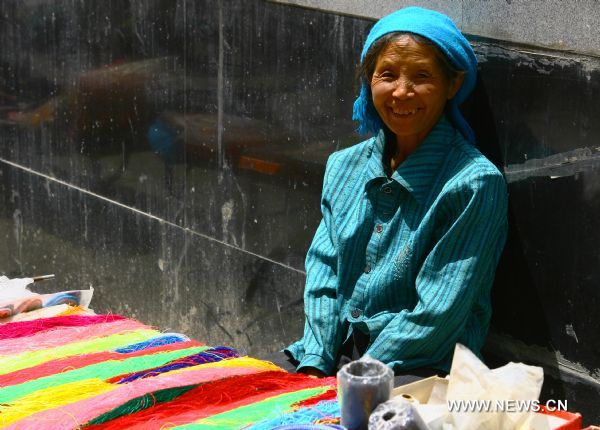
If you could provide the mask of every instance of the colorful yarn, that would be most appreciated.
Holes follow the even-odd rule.
[[[149,368],[157,367],[176,359],[198,353],[208,348],[204,346],[185,349],[124,359],[119,361],[113,360],[99,363],[78,369],[33,380],[24,383],[3,388],[0,392],[0,403],[10,403],[33,392],[89,379],[93,379],[106,380],[122,374]]]
[[[121,348],[114,350],[119,353],[129,353],[154,347],[159,346],[165,345],[173,343],[182,342],[190,340],[187,336],[181,334],[175,333],[166,333],[154,338],[141,342]]]
[[[302,374],[292,374],[280,371],[269,371],[259,374],[252,374],[217,380],[201,385],[173,401],[156,406],[143,411],[116,419],[98,427],[93,427],[94,430],[117,430],[123,428],[143,430],[148,429],[160,429],[178,424],[182,425],[225,412],[279,395],[306,388],[320,387],[324,384],[330,385],[335,383],[334,377],[325,380],[314,379]]]
[[[322,401],[326,401],[333,400],[337,399],[337,389],[331,389],[320,395],[301,401],[294,405],[295,408],[310,407],[317,404]]]
[[[155,330],[138,330],[131,332],[121,333],[110,336],[72,343],[68,343],[62,346],[41,350],[23,352],[19,354],[7,356],[0,356],[0,374],[4,374],[18,370],[35,366],[43,362],[64,357],[102,351],[112,350],[116,348],[149,339],[156,336],[159,332]]]
[[[91,396],[100,394],[113,389],[114,385],[105,382],[98,379],[88,379],[88,380],[76,382],[56,387],[51,387],[41,390],[33,392],[15,402],[8,405],[0,404],[0,426],[4,426],[15,422],[24,420],[24,418],[41,411],[56,409],[68,404],[73,403]],[[30,429],[33,421],[27,420],[24,424]],[[45,424],[40,427],[47,428]]]
[[[288,425],[277,426],[271,430],[334,430],[332,429],[341,430],[346,430],[346,428],[340,425],[332,424],[292,424]]]
[[[157,405],[163,403],[171,401],[198,386],[196,385],[191,385],[189,386],[177,387],[161,390],[139,397],[137,397],[112,410],[97,417],[88,422],[88,425],[99,425],[113,420],[122,416],[129,415],[134,413]]]
[[[331,388],[329,385],[325,387],[309,388],[296,391],[271,397],[265,400],[245,406],[226,412],[202,419],[194,423],[173,427],[176,429],[182,430],[201,429],[235,430],[252,424],[266,418],[274,418],[292,411],[294,403],[316,395],[321,394]]]
[[[141,323],[134,320],[124,319],[111,322],[104,322],[90,325],[75,327],[61,327],[38,333],[28,337],[21,337],[14,339],[8,339],[0,341],[0,350],[8,355],[17,354],[25,351],[46,349],[64,345],[65,341],[72,342],[82,341],[111,335],[124,332],[151,328]]]
[[[14,429],[42,428],[49,430],[76,428],[114,430],[124,428],[141,429],[184,428],[230,429],[243,427],[258,430],[285,425],[302,426],[313,429],[318,424],[336,423],[339,418],[339,408],[335,400],[335,378],[315,379],[302,374],[289,374],[271,363],[242,356],[234,349],[222,346],[210,347],[175,333],[161,333],[137,321],[114,315],[84,315],[85,309],[61,305],[43,309],[54,315],[34,321],[0,324],[0,409],[0,427]],[[72,313],[66,317],[60,313]]]
[[[238,375],[251,374],[277,369],[277,367],[267,362],[246,357],[205,364],[201,366],[183,369],[159,375],[155,378],[139,379],[129,384],[116,385],[108,384],[113,388],[109,391],[93,397],[88,396],[75,403],[66,404],[59,408],[43,410],[26,420],[15,422],[9,429],[15,429],[26,430],[31,428],[31,422],[44,423],[43,430],[61,430],[67,428],[75,428],[121,405],[134,398],[163,389],[198,384],[216,379],[220,379]],[[222,398],[227,398],[229,394],[216,392]],[[146,424],[141,428],[150,428]],[[281,370],[278,374],[286,374]],[[112,420],[109,424],[118,420]]]
[[[256,359],[249,357],[241,357],[209,363],[202,365],[202,369],[213,369],[231,367],[235,368],[238,367],[251,367],[255,369],[270,370],[274,370],[284,372],[284,371],[272,363]],[[171,374],[184,372],[190,370],[187,368],[182,369],[177,369],[171,372]]]
[[[256,423],[247,428],[247,430],[270,430],[278,426],[308,424],[314,424],[324,419],[339,418],[341,415],[339,404],[335,401],[322,401],[310,407],[305,408],[270,419],[263,420]]]
[[[239,357],[239,353],[235,350],[231,348],[221,347],[217,347],[206,350],[194,355],[181,358],[173,361],[163,366],[145,370],[140,372],[133,372],[127,375],[121,375],[106,382],[121,384],[131,382],[137,379],[156,376],[156,375],[179,369],[222,360],[222,359]]]
[[[16,322],[8,324],[0,325],[0,342],[4,340],[17,338],[31,336],[37,333],[60,327],[79,327],[94,324],[111,322],[126,319],[122,316],[111,314],[105,315],[81,315],[60,316],[47,318],[43,318],[31,321]]]
[[[76,356],[72,356],[43,363],[33,367],[24,369],[3,375],[0,375],[0,387],[20,384],[24,382],[76,369],[111,360],[121,360],[128,358],[150,354],[154,354],[166,351],[171,351],[188,348],[196,346],[205,346],[201,342],[193,341],[188,341],[175,344],[171,344],[138,351],[126,354],[113,352],[100,352]]]

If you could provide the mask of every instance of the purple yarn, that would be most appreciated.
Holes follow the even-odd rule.
[[[214,362],[229,358],[235,358],[239,357],[239,353],[235,349],[219,346],[203,351],[199,353],[174,360],[162,366],[157,367],[129,374],[115,383],[120,384],[128,383],[138,379],[155,376],[159,374],[175,370],[199,365],[207,363]]]

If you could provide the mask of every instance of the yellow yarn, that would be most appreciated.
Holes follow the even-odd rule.
[[[41,350],[27,351],[13,355],[0,355],[0,374],[5,374],[37,365],[52,360],[71,356],[111,350],[131,344],[147,340],[160,334],[158,330],[144,329],[115,334],[109,336],[71,343],[56,347]],[[68,338],[64,340],[68,343]]]
[[[87,308],[80,306],[69,306],[65,311],[62,312],[57,316],[83,315],[95,315],[95,312]]]
[[[168,373],[169,375],[201,369],[214,368],[243,367],[247,367],[257,371],[271,371],[283,370],[275,365],[273,363],[249,357],[240,357],[236,358],[228,359],[210,363],[205,363],[198,367],[197,366],[173,370]]]
[[[107,383],[97,378],[93,378],[36,391],[12,403],[0,405],[0,426],[5,426],[11,424],[28,416],[42,411],[56,408],[107,392],[116,388],[114,384]],[[201,368],[250,367],[257,371],[282,370],[272,363],[248,357],[241,357],[212,363],[206,363],[199,367],[194,366],[169,372],[169,375],[195,370]]]
[[[28,416],[46,410],[56,408],[107,392],[115,388],[115,385],[103,381],[95,378],[36,391],[19,399],[16,402],[4,405],[0,405],[0,426],[5,426],[11,424]],[[43,428],[42,424],[39,428]]]

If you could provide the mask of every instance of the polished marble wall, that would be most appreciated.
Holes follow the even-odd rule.
[[[302,334],[303,258],[319,220],[319,199],[325,162],[330,152],[361,141],[350,118],[356,90],[354,69],[371,20],[257,0],[90,0],[4,0],[0,6],[0,236],[0,272],[12,276],[56,273],[58,279],[41,288],[95,287],[94,309],[122,313],[214,343],[234,344],[255,353],[280,347]],[[472,42],[482,66],[477,91],[464,108],[478,134],[480,149],[503,171],[509,185],[511,230],[494,289],[495,315],[488,350],[491,356],[538,363],[558,380],[547,394],[580,397],[582,392],[600,393],[599,335],[594,323],[600,295],[600,185],[600,58],[539,49],[473,36]]]

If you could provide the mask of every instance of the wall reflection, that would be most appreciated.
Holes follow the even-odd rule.
[[[329,152],[359,141],[350,119],[354,75],[347,70],[356,62],[356,50],[369,22],[299,9],[290,14],[288,7],[253,1],[212,2],[208,1],[90,1],[73,6],[67,1],[4,1],[0,7],[7,24],[0,32],[0,42],[15,49],[2,51],[3,91],[5,101],[2,132],[8,144],[1,149],[4,157],[198,232],[301,269],[304,254],[319,217],[318,202],[324,165]]]

